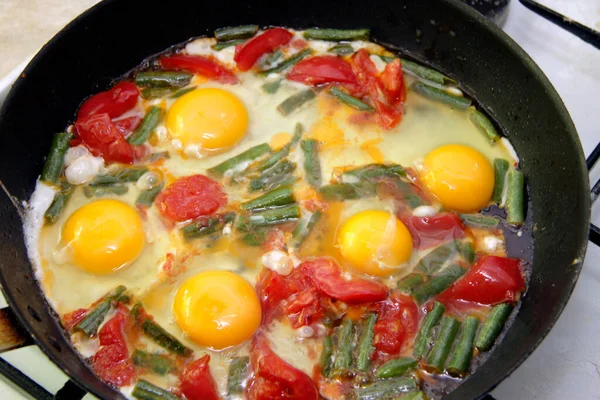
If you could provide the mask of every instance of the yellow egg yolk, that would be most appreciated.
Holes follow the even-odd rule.
[[[184,146],[197,145],[203,149],[210,151],[229,148],[241,140],[246,133],[248,125],[248,113],[242,101],[235,95],[225,90],[216,88],[201,88],[193,91],[182,96],[173,103],[166,116],[165,124],[172,137],[180,140]]]
[[[412,238],[407,228],[398,218],[386,211],[369,210],[357,213],[345,221],[339,230],[337,240],[342,255],[357,271],[376,276],[387,276],[393,273],[411,258],[413,246]]]
[[[439,147],[427,154],[424,161],[423,183],[440,201],[445,208],[461,212],[474,212],[484,208],[489,202],[494,188],[494,171],[492,165],[484,155],[471,147],[463,145],[452,144]]]
[[[109,199],[105,199],[92,202],[78,209],[70,216],[62,230],[62,241],[70,253],[75,264],[86,271],[96,274],[108,274],[134,261],[142,251],[145,238],[141,220],[136,210],[121,201]]]
[[[185,281],[178,290],[176,294],[173,308],[177,323],[190,339],[199,345],[215,349],[221,349],[239,344],[251,338],[261,323],[261,306],[253,287],[243,278],[231,272],[225,271],[207,271],[198,274]]]

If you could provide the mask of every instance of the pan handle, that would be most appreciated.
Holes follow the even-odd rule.
[[[590,172],[600,158],[600,142],[595,148],[590,155],[586,160],[586,166]],[[591,224],[589,238],[590,241],[600,247],[600,228],[593,224]],[[600,197],[600,178],[593,186],[591,192],[591,201],[593,205],[596,200]]]

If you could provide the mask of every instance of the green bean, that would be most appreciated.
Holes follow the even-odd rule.
[[[334,54],[342,56],[351,54],[355,52],[354,48],[349,44],[338,44],[328,49],[328,52],[334,53]]]
[[[406,357],[394,359],[384,364],[378,368],[376,373],[376,377],[381,379],[395,377],[404,375],[408,371],[416,367],[418,361],[412,358]]]
[[[136,205],[139,205],[149,207],[152,205],[155,199],[158,194],[164,187],[164,183],[162,181],[156,185],[152,188],[141,192],[136,200]]]
[[[283,80],[280,79],[275,81],[264,83],[261,87],[265,93],[269,94],[273,94],[277,92],[279,89]]]
[[[521,171],[513,170],[508,173],[508,188],[506,204],[507,216],[507,222],[514,225],[519,225],[523,223],[525,215],[524,194],[524,176]]]
[[[323,343],[323,348],[321,354],[320,362],[321,370],[322,375],[326,377],[331,377],[332,367],[333,361],[332,357],[333,353],[333,345],[331,336],[326,336]]]
[[[444,363],[449,353],[460,326],[460,322],[450,316],[444,316],[442,320],[441,325],[433,346],[426,360],[426,363],[428,370],[434,370],[440,373],[444,368]]]
[[[102,300],[86,313],[85,317],[72,329],[75,331],[80,331],[89,337],[93,336],[111,308],[111,304],[114,299],[124,293],[126,289],[126,286],[119,285],[105,296]]]
[[[275,208],[251,214],[248,218],[249,224],[254,227],[259,226],[267,226],[274,225],[296,220],[300,217],[300,209],[297,203],[293,203],[279,208]]]
[[[54,135],[51,145],[50,150],[45,162],[40,178],[41,181],[52,184],[57,184],[64,164],[64,157],[69,147],[69,143],[72,137],[71,133],[65,132],[61,132]]]
[[[278,111],[284,116],[288,115],[316,97],[315,91],[311,89],[306,89],[295,94],[289,97],[277,106]]]
[[[170,95],[169,98],[178,98],[196,89],[196,86],[192,86],[190,87],[181,89]]]
[[[96,197],[101,197],[108,194],[122,195],[128,192],[128,188],[126,185],[119,183],[114,184],[104,184],[96,186],[92,185],[83,186],[84,194],[87,198]]]
[[[191,355],[193,351],[185,346],[172,335],[151,319],[145,319],[142,323],[142,330],[146,336],[147,336],[160,346],[171,352],[181,356],[185,356],[186,357]]]
[[[458,84],[457,81],[435,70],[409,60],[401,58],[402,69],[411,73],[415,75],[420,78],[442,85],[446,85],[455,86]]]
[[[346,180],[350,177],[358,178],[360,180],[373,180],[386,177],[398,178],[406,176],[406,171],[401,165],[389,164],[391,165],[379,164],[368,164],[360,167],[345,171],[342,175],[342,181]]]
[[[439,270],[444,264],[447,261],[456,253],[457,248],[454,242],[451,242],[444,244],[437,247],[421,258],[417,264],[416,268],[424,273],[428,275],[432,275],[438,272]]]
[[[313,53],[313,49],[304,49],[296,54],[284,60],[275,66],[266,70],[260,71],[260,75],[265,76],[271,73],[276,73],[281,72],[285,70],[294,65],[309,55]]]
[[[394,378],[383,380],[379,380],[369,384],[357,388],[355,392],[357,400],[379,400],[394,399],[403,394],[417,390],[418,387],[416,381],[413,377],[400,377],[398,378]]]
[[[275,207],[282,206],[295,202],[294,194],[291,188],[287,187],[279,188],[246,202],[240,204],[240,208],[249,211],[257,211]]]
[[[277,49],[277,50],[270,53],[264,60],[265,61],[261,63],[261,67],[269,66],[275,64],[279,59],[283,58],[284,54],[281,50],[282,49]]]
[[[161,87],[182,87],[189,84],[193,76],[191,73],[180,71],[149,71],[145,72],[138,72],[135,78],[135,84],[139,86],[156,88]]]
[[[243,235],[240,239],[248,246],[252,247],[256,247],[261,246],[266,243],[268,236],[268,232],[264,229],[253,229],[252,232],[247,233]]]
[[[258,25],[240,25],[242,26],[220,28],[214,31],[214,35],[217,40],[221,42],[233,40],[238,39],[246,39],[251,37],[255,35],[259,29]]]
[[[44,215],[45,223],[49,225],[56,223],[69,200],[75,188],[74,186],[69,184],[65,182],[61,184],[60,190],[56,193],[52,202],[49,207],[46,211]]]
[[[160,98],[171,95],[177,91],[178,87],[149,87],[143,89],[140,93],[142,98],[147,99],[151,99]]]
[[[233,357],[229,365],[229,370],[227,384],[227,394],[231,396],[231,395],[236,394],[241,394],[244,390],[244,382],[247,376],[247,372],[249,363],[249,356],[242,356],[238,357]]]
[[[150,135],[156,128],[162,118],[163,113],[163,109],[156,106],[151,106],[147,112],[140,125],[127,139],[128,142],[133,145],[141,145],[145,143],[148,139]]]
[[[474,343],[479,323],[479,319],[475,317],[467,317],[462,325],[462,329],[459,336],[454,350],[447,364],[446,369],[452,376],[459,376],[465,373],[468,369],[473,355]]]
[[[141,302],[137,302],[131,309],[130,312],[131,314],[134,318],[135,323],[138,324],[142,322],[141,320],[142,316],[143,306]]]
[[[425,84],[421,82],[415,82],[411,87],[413,91],[419,94],[432,100],[444,103],[454,108],[461,110],[466,110],[472,104],[471,100],[462,96],[458,96],[450,94],[443,90]]]
[[[269,169],[276,165],[280,161],[287,156],[300,140],[303,132],[303,127],[301,123],[297,123],[294,129],[294,133],[290,141],[279,150],[274,153],[269,157],[265,160],[259,163],[256,168],[259,171],[264,171]]]
[[[297,179],[291,175],[297,166],[293,163],[287,160],[283,160],[275,165],[275,166],[258,177],[250,181],[249,189],[253,192],[260,190],[271,190],[283,186],[289,186]]]
[[[503,303],[494,307],[481,328],[475,343],[477,350],[481,352],[490,350],[501,331],[513,308],[511,304],[507,303]]]
[[[358,342],[358,351],[357,366],[358,370],[366,372],[369,368],[371,364],[371,356],[374,349],[372,343],[373,343],[374,333],[373,329],[377,319],[377,313],[369,313],[363,321],[360,336]]]
[[[321,168],[318,151],[318,141],[311,139],[306,139],[301,142],[300,146],[303,152],[304,156],[304,168],[307,180],[311,186],[319,188],[317,187],[321,186],[322,181]]]
[[[375,194],[375,186],[371,184],[360,183],[356,184],[352,183],[342,183],[338,184],[325,185],[319,188],[319,193],[327,200],[348,200],[374,196]]]
[[[397,288],[402,291],[410,294],[415,288],[419,286],[425,282],[425,276],[419,273],[411,273],[399,281],[397,285]]]
[[[189,239],[204,237],[206,236],[222,230],[225,225],[233,221],[235,217],[234,213],[230,212],[222,215],[218,215],[214,217],[202,217],[195,221],[187,225],[181,229],[184,238]]]
[[[474,125],[483,133],[484,133],[489,141],[493,144],[501,138],[499,134],[493,124],[487,116],[478,110],[473,107],[469,109],[469,116]]]
[[[334,373],[337,375],[343,375],[347,374],[352,364],[352,359],[354,339],[354,326],[352,320],[346,317],[339,328],[334,365]]]
[[[96,176],[89,184],[89,185],[94,187],[107,186],[124,183],[135,182],[143,175],[148,172],[148,169],[144,167],[133,167],[129,168],[122,168],[113,172],[109,174],[101,175]]]
[[[321,40],[334,41],[345,41],[364,40],[368,40],[370,35],[370,29],[354,29],[350,30],[336,29],[330,29],[310,28],[304,31],[303,36],[307,39]]]
[[[509,163],[506,159],[495,158],[494,161],[494,167],[495,177],[494,188],[493,192],[492,199],[496,204],[502,205],[504,191],[504,187],[507,173],[509,168]]]
[[[234,46],[245,43],[247,41],[243,39],[233,39],[235,40],[231,40],[217,43],[212,45],[211,48],[216,51],[220,51],[226,48],[228,48]]]
[[[475,261],[476,257],[475,250],[472,243],[468,241],[460,242],[461,241],[456,241],[455,243],[461,257],[470,264],[471,264]]]
[[[419,304],[422,304],[430,298],[442,292],[448,288],[467,271],[458,265],[450,265],[422,285],[418,287],[413,291],[413,295]]]
[[[497,217],[484,215],[480,214],[460,214],[460,217],[464,223],[468,226],[477,228],[496,229],[501,221]]]
[[[426,400],[428,399],[424,394],[422,391],[419,391],[415,392],[407,393],[395,399],[396,400]]]
[[[373,112],[374,108],[368,104],[362,101],[357,98],[346,93],[337,87],[333,86],[329,91],[330,94],[335,97],[343,103],[347,105],[360,111]]]
[[[208,169],[208,172],[214,176],[221,177],[228,171],[236,169],[244,164],[249,163],[258,158],[271,151],[271,147],[267,143],[263,143],[250,148],[239,154],[213,167]]]
[[[176,369],[174,362],[163,355],[147,353],[138,349],[135,349],[132,356],[133,363],[137,366],[150,369],[155,373],[160,375],[164,375]]]
[[[132,393],[133,397],[142,400],[181,400],[181,398],[164,389],[161,388],[143,379],[139,379],[133,389]]]
[[[297,225],[292,234],[292,242],[291,247],[299,249],[314,227],[320,219],[322,215],[321,211],[317,211],[312,214],[309,220],[304,225],[301,220]]]
[[[423,323],[420,329],[414,345],[413,353],[416,358],[422,358],[427,352],[430,340],[431,340],[431,334],[433,327],[437,325],[446,309],[444,305],[436,301],[432,309],[423,320]]]

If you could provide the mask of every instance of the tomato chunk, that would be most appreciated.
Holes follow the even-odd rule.
[[[266,54],[290,42],[293,37],[293,34],[284,28],[277,27],[266,31],[250,40],[237,50],[235,54],[234,59],[237,64],[238,69],[242,71],[246,71],[250,69],[262,55]]]
[[[430,217],[399,216],[409,230],[413,239],[413,244],[416,249],[425,249],[437,246],[448,241],[464,238],[466,234],[464,226],[460,218],[457,214],[449,213],[443,213]]]
[[[296,64],[287,75],[287,79],[290,80],[313,86],[325,84],[331,84],[336,83],[349,85],[355,88],[358,84],[357,78],[349,62],[340,57],[334,56],[315,56],[301,61]]]
[[[417,306],[411,297],[397,293],[393,293],[388,299],[373,306],[378,314],[378,318],[374,328],[374,335],[373,344],[375,348],[374,358],[378,360],[385,361],[392,356],[399,354],[403,349],[413,338],[418,329],[418,322],[419,314]]]
[[[135,155],[133,146],[128,143],[119,129],[111,119],[108,113],[96,114],[78,119],[75,125],[76,130],[83,143],[94,155],[103,157],[106,162],[118,162],[128,164],[133,163]]]
[[[184,221],[201,217],[207,215],[211,215],[221,207],[226,204],[227,198],[220,184],[207,176],[198,174],[184,177],[178,179],[169,185],[166,189],[161,192],[156,200],[159,210],[164,217],[174,222]]]
[[[250,364],[254,375],[248,386],[247,393],[249,400],[265,400],[278,399],[301,400],[315,400],[319,398],[317,389],[313,381],[308,375],[292,366],[284,361],[272,351],[266,338],[262,335],[258,335],[254,340],[251,349]]]
[[[438,297],[443,302],[468,302],[486,305],[493,305],[505,302],[515,302],[518,293],[522,292],[525,288],[525,282],[519,266],[521,260],[494,256],[483,255],[479,257],[471,269],[460,279]]]
[[[136,129],[141,124],[142,118],[138,116],[133,116],[131,117],[125,118],[118,120],[113,121],[114,124],[124,137],[126,137]]]
[[[79,119],[98,114],[107,114],[111,118],[116,118],[135,107],[138,98],[139,92],[136,86],[131,82],[124,81],[119,83],[109,90],[94,95],[89,98],[80,106],[77,117]]]
[[[233,72],[213,58],[199,55],[191,55],[173,54],[175,55],[162,56],[159,61],[162,67],[167,70],[181,70],[204,76],[209,79],[218,81],[225,84],[237,84],[239,81]]]
[[[84,318],[89,309],[81,308],[66,314],[62,316],[62,323],[64,327],[67,331],[71,331],[75,325],[76,325]]]
[[[183,370],[180,376],[180,387],[181,391],[188,400],[216,400],[220,399],[217,389],[209,368],[210,356],[207,354],[202,357],[186,365]]]
[[[98,336],[100,346],[98,351],[92,358],[92,365],[95,372],[101,379],[113,385],[120,387],[132,384],[136,374],[135,367],[130,359],[127,344],[127,340],[124,331],[127,315],[124,310],[118,310],[115,316],[104,324],[100,330]]]

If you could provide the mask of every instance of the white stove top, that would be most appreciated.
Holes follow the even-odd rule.
[[[600,341],[597,336],[600,331],[600,249],[590,243],[583,270],[569,303],[555,326],[539,348],[508,378],[491,393],[497,400],[534,399],[561,400],[565,398],[576,399],[600,399]],[[561,96],[575,123],[587,156],[600,140],[599,96],[600,92],[600,51],[525,9],[517,0],[513,0],[510,6],[509,16],[504,29],[517,43],[523,47],[546,74]],[[68,379],[35,345],[1,354],[1,357],[22,371],[52,393],[56,393]],[[545,4],[600,31],[600,0],[544,0]],[[7,381],[0,379],[0,399],[25,399],[24,395]],[[600,226],[600,204],[592,211],[592,221]],[[591,175],[592,183],[600,178],[600,165]],[[6,306],[4,299],[0,298],[0,307]],[[94,398],[88,394],[85,399]]]

